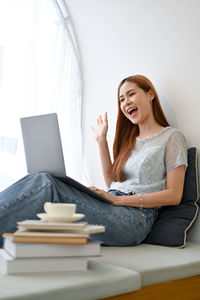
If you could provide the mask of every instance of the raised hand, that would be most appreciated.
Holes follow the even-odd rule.
[[[102,140],[106,139],[108,128],[108,124],[107,113],[104,114],[104,120],[100,114],[97,120],[97,126],[96,128],[92,127],[91,127],[94,133],[95,138],[97,141],[98,142]]]

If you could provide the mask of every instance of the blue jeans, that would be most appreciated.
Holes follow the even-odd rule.
[[[103,233],[93,234],[93,238],[101,241],[103,245],[114,246],[127,246],[136,245],[142,242],[150,231],[157,215],[157,209],[143,209],[146,217],[142,216],[138,208],[127,206],[115,206],[109,203],[102,202],[74,188],[46,173],[36,173],[28,175],[0,193],[0,246],[2,246],[2,234],[5,232],[13,232],[17,229],[16,226],[17,222],[28,219],[37,219],[36,213],[44,212],[43,206],[45,202],[75,203],[77,207],[76,212],[85,214],[85,218],[80,221],[86,221],[90,224],[101,224],[106,227],[106,231]],[[112,190],[110,193],[118,195],[125,195],[121,192]]]

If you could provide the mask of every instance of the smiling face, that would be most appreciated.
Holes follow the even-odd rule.
[[[125,81],[123,85],[121,87],[119,92],[119,96],[120,108],[123,113],[133,124],[137,124],[140,125],[145,122],[153,118],[152,101],[154,97],[153,93],[150,89],[147,93],[142,89],[138,87],[138,85],[132,82],[126,81]]]

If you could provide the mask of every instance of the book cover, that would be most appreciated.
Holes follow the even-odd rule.
[[[83,244],[83,245],[88,243],[88,237],[86,236],[75,236],[68,234],[67,235],[57,234],[57,235],[53,233],[51,234],[46,235],[46,234],[34,232],[24,232],[24,234],[16,234],[4,233],[3,236],[12,236],[13,238],[13,242],[18,243],[18,242],[23,243],[36,243],[55,244]]]
[[[55,244],[32,243],[17,243],[13,242],[13,236],[4,236],[4,243],[3,248],[12,256],[17,258],[34,257],[92,257],[101,255],[101,248],[100,243],[101,242],[89,239],[87,244],[82,245],[62,244],[63,245]]]
[[[89,234],[96,233],[105,232],[105,226],[101,225],[89,224],[87,222],[69,223],[60,223],[44,222],[40,220],[26,220],[17,223],[19,229],[24,231],[25,230],[29,230],[27,231],[34,230],[46,232],[47,231],[51,231],[57,232],[55,231],[70,233]]]
[[[51,222],[47,222],[39,220],[23,220],[25,221],[17,222],[18,228],[26,229],[27,230],[40,230],[44,231],[44,230],[48,231],[55,230],[66,230],[81,229],[85,228],[88,224],[87,222],[80,222],[74,223],[76,222],[70,223]]]
[[[64,258],[60,257],[54,258],[14,258],[10,255],[3,249],[0,249],[0,269],[3,274],[14,274],[27,273],[50,272],[73,271],[87,271],[87,258],[80,257],[76,258]]]

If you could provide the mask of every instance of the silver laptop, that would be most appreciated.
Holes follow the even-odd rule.
[[[65,176],[66,174],[64,160],[59,128],[57,114],[54,113],[50,114],[22,118],[20,119],[21,125],[23,138],[26,161],[28,173],[41,172],[46,172],[56,176]]]
[[[64,159],[62,147],[59,127],[57,113],[48,114],[36,116],[21,118],[20,120],[21,126],[24,146],[27,168],[28,173],[34,173],[43,172],[48,173],[58,178],[64,182],[102,201],[107,202],[111,202],[70,177],[66,176],[65,164]]]

